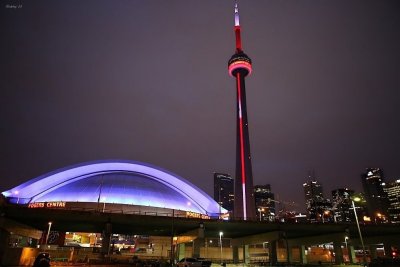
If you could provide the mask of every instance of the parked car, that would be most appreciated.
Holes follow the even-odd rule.
[[[183,258],[177,263],[177,267],[210,267],[211,265],[211,261],[208,261],[202,258],[197,258],[199,259],[193,258]]]
[[[51,261],[49,253],[45,252],[42,252],[37,255],[34,262],[33,267],[49,267],[50,265],[50,261]]]
[[[212,263],[212,262],[203,258],[198,258],[196,259],[202,263],[202,267],[210,267]]]

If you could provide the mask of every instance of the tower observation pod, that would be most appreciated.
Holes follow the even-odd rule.
[[[235,53],[228,62],[228,70],[230,75],[236,79],[237,103],[237,131],[236,154],[236,166],[235,189],[234,212],[234,218],[240,220],[255,220],[256,216],[254,194],[250,148],[246,101],[245,77],[252,73],[252,63],[250,58],[243,52],[241,40],[241,29],[239,21],[239,15],[238,6],[236,2],[235,7],[235,23],[234,28],[236,44],[236,48]]]

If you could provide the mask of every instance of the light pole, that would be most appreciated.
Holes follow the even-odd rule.
[[[264,212],[264,208],[258,208],[259,215],[260,219],[259,217],[260,221],[262,221],[262,212]]]
[[[361,201],[361,198],[359,197],[355,197],[351,199],[352,203],[352,205],[355,217],[357,227],[361,243],[363,252],[363,264],[365,265],[367,261],[366,260],[366,256],[364,243],[361,232],[358,218],[356,210],[355,203],[353,202],[357,202]]]
[[[223,262],[222,259],[222,239],[223,233],[221,230],[219,233],[220,248],[220,254],[221,266]]]
[[[47,232],[45,245],[49,244],[48,243],[48,241],[49,235],[51,230],[52,222],[48,222],[48,231]]]

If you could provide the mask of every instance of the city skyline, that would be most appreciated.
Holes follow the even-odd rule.
[[[233,50],[232,17],[233,1],[220,2],[210,1],[195,2],[173,1],[166,3],[157,1],[135,2],[88,1],[83,3],[42,1],[23,3],[20,8],[1,7],[1,31],[5,41],[0,44],[2,57],[1,72],[2,96],[0,101],[1,139],[0,190],[4,191],[28,180],[59,168],[87,161],[117,158],[145,162],[167,169],[187,179],[211,195],[213,191],[213,172],[235,174],[235,99],[234,80],[227,75],[226,62]],[[277,198],[305,206],[302,186],[309,170],[314,170],[326,193],[345,186],[358,192],[362,191],[360,175],[368,168],[380,168],[384,170],[386,182],[400,178],[399,112],[397,105],[400,95],[399,85],[400,37],[399,3],[392,1],[319,2],[253,1],[239,2],[242,21],[244,46],[253,60],[253,74],[246,79],[254,184],[270,184]]]

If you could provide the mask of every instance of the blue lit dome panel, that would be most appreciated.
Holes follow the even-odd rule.
[[[220,210],[219,204],[197,187],[181,177],[157,167],[143,163],[131,161],[110,160],[85,163],[52,172],[28,181],[3,193],[12,203],[25,204],[39,202],[61,201],[68,202],[108,203],[133,205],[172,209],[195,212],[212,216],[216,216],[221,212],[226,213],[225,209]]]
[[[175,190],[154,179],[148,177],[141,174],[130,172],[114,172],[112,173],[104,173],[91,176],[77,181],[58,188],[44,195],[35,198],[35,202],[61,201],[70,202],[96,202],[98,201],[108,203],[126,204],[157,207],[164,208],[168,205],[180,210],[187,210],[191,199],[180,194],[176,194]],[[196,208],[194,212],[200,212]]]

